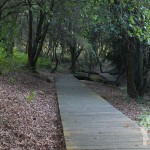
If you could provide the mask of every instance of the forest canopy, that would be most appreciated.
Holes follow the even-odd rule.
[[[23,63],[29,70],[36,71],[39,60],[44,59],[44,62],[49,62],[49,64],[55,61],[55,65],[51,71],[55,71],[60,62],[66,62],[69,56],[71,64],[70,69],[74,74],[77,70],[79,65],[82,66],[84,65],[89,66],[92,64],[99,64],[101,73],[102,71],[102,60],[111,60],[116,67],[119,78],[120,77],[125,75],[127,80],[127,91],[129,96],[133,98],[143,97],[146,88],[148,84],[150,67],[150,8],[150,0],[71,0],[1,0],[0,5],[0,69],[1,73],[12,68],[17,68],[17,63]]]

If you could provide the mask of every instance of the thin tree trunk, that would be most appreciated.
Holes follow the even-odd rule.
[[[71,58],[71,63],[70,70],[74,73],[75,73],[76,67],[76,55],[75,57],[76,53],[75,55],[76,50],[75,46],[70,46]]]
[[[36,53],[33,60],[36,62],[34,63],[36,63],[42,50],[42,49],[44,42],[48,29],[48,24],[46,24],[44,29],[43,34],[41,37],[41,39],[39,43],[38,48],[36,51]]]
[[[102,64],[98,57],[96,57],[99,65],[100,72],[103,73],[102,66]]]
[[[33,49],[32,47],[33,58],[34,60],[35,55],[36,55],[39,44],[42,37],[41,33],[42,35],[42,27],[44,23],[44,16],[42,10],[40,10],[40,16],[39,21],[37,27],[36,35],[34,40]]]
[[[32,5],[30,0],[28,0],[29,10],[29,23],[28,21],[29,25],[28,42],[28,51],[27,49],[28,53],[28,67],[29,69],[33,69],[35,66],[35,65],[32,61],[32,39],[33,41],[32,36],[32,31],[33,33],[32,29],[33,27],[32,23],[33,19],[32,8],[31,10]]]
[[[56,63],[54,69],[52,71],[53,74],[57,69],[59,63],[56,51],[56,46],[54,51],[55,55],[55,61]]]
[[[143,81],[143,85],[140,90],[139,92],[139,96],[142,97],[143,97],[146,89],[147,83],[147,77],[148,76],[144,77]]]

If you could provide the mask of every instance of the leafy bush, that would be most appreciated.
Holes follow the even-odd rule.
[[[14,67],[14,63],[12,58],[4,58],[6,59],[1,59],[0,62],[0,70],[2,74],[6,74],[10,72]]]
[[[4,48],[0,48],[0,72],[3,74],[8,73],[10,69],[10,67],[8,67],[12,64],[12,60],[9,58],[7,58],[7,54]]]
[[[96,75],[92,74],[94,75],[90,75],[90,79],[93,81],[97,82],[97,81],[101,82],[102,81],[99,76],[100,75]]]
[[[8,57],[7,54],[6,50],[2,48],[0,48],[0,72],[1,70],[2,74],[6,74],[13,70],[19,69],[17,68],[19,67],[26,64],[27,62],[27,58],[26,54],[19,52],[18,52],[16,48],[14,48],[13,55],[13,57]]]
[[[15,48],[14,47],[13,53],[13,57],[16,65],[19,66],[25,66],[27,64],[28,58],[26,53],[20,52]]]
[[[26,66],[28,59],[28,57],[26,53],[18,51],[16,47],[14,47],[13,52],[13,57],[7,57],[7,53],[5,49],[1,48],[0,49],[0,71],[2,74],[6,74],[13,70],[17,70],[19,68],[23,66]],[[37,62],[37,67],[46,68],[50,68],[51,66],[51,62],[49,58],[45,57],[39,57],[38,61]]]
[[[146,111],[141,115],[139,117],[139,125],[142,126],[143,126],[149,130],[150,130],[150,113]]]
[[[45,68],[49,68],[47,69],[51,68],[51,64],[52,66],[50,58],[46,57],[39,57],[38,61],[37,62],[37,67]]]

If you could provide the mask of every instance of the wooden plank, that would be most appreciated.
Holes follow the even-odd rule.
[[[146,142],[146,146],[144,145],[143,136],[139,127],[137,124],[111,105],[105,100],[93,92],[71,75],[63,75],[56,78],[56,86],[61,115],[64,131],[65,138],[66,140],[67,150],[146,150],[150,149],[150,138],[148,138]]]

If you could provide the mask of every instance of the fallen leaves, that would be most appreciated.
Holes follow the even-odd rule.
[[[52,149],[59,150],[64,150],[64,140],[60,118],[59,114],[55,88],[54,83],[49,83],[40,79],[36,78],[28,73],[13,73],[6,77],[0,75],[0,150],[54,150]],[[54,78],[53,74],[49,74],[50,76]],[[14,83],[9,81],[13,79]]]

